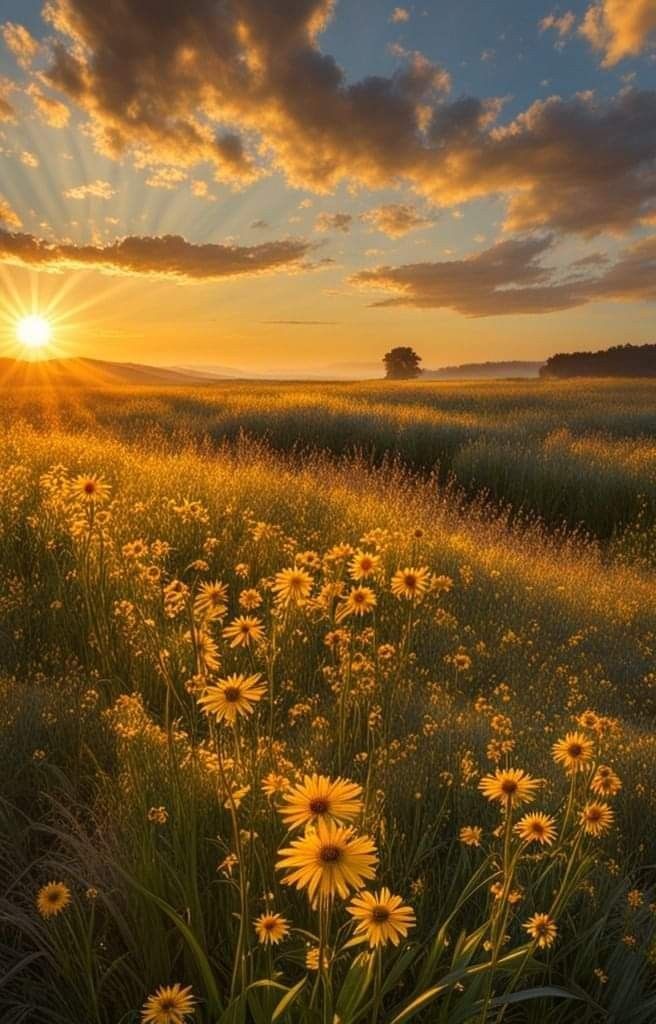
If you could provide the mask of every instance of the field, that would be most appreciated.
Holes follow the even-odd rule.
[[[5,389],[0,410],[0,698],[1,816],[0,1018],[4,1024],[266,1024],[524,1023],[651,1024],[656,1018],[656,736],[653,729],[656,706],[656,383],[523,381],[476,384],[226,384],[193,389]]]

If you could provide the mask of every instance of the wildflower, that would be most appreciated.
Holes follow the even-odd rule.
[[[480,826],[465,826],[460,829],[459,838],[464,845],[473,846],[477,847],[481,845],[481,841],[483,830]]]
[[[195,630],[194,640],[199,659],[207,670],[214,671],[218,669],[220,665],[220,657],[217,644],[213,637],[203,630]],[[187,637],[191,638],[190,632]]]
[[[161,825],[166,824],[169,816],[167,810],[162,806],[157,807],[151,807],[147,815],[149,822]]]
[[[313,947],[307,950],[305,961],[306,968],[313,971],[319,971],[319,959],[320,951],[319,947]],[[323,964],[324,971],[328,969],[331,955],[329,950],[324,949]]]
[[[292,605],[299,606],[305,603],[311,592],[313,583],[311,575],[302,569],[296,568],[289,568],[277,573],[272,588],[278,602],[284,605]]]
[[[505,886],[502,881],[498,881],[490,886],[490,891],[496,901],[501,900],[504,895]],[[518,889],[513,889],[505,894],[505,898],[509,904],[513,905],[522,899],[522,891]]]
[[[537,842],[543,845],[551,845],[556,837],[555,819],[541,812],[535,812],[524,815],[515,825],[514,830],[524,842]]]
[[[355,935],[365,935],[371,948],[391,942],[396,947],[402,938],[406,938],[409,930],[415,925],[415,914],[411,907],[403,905],[401,896],[390,894],[389,888],[384,887],[377,893],[363,891],[354,897],[346,910],[356,919]]]
[[[258,939],[261,944],[276,945],[289,934],[289,925],[286,919],[278,913],[264,913],[254,920],[254,926]]]
[[[91,504],[100,504],[109,498],[111,487],[101,476],[81,474],[74,478],[69,485],[69,494],[73,499]]]
[[[614,820],[614,813],[607,803],[599,802],[591,802],[586,804],[581,812],[579,820],[587,834],[597,837],[608,831],[612,825]]]
[[[608,766],[604,765],[600,765],[597,769],[590,785],[591,790],[598,795],[607,797],[614,796],[622,788],[622,782],[616,773]]]
[[[141,1013],[142,1024],[184,1024],[184,1018],[191,1015],[194,1011],[194,1000],[191,994],[191,987],[183,987],[178,983],[171,986],[160,986],[155,993],[146,1000]]]
[[[557,935],[557,925],[548,913],[536,913],[522,926],[537,944],[539,948],[549,948],[553,943]]]
[[[231,640],[230,647],[243,646],[249,646],[253,643],[258,643],[264,639],[265,633],[261,620],[257,618],[248,616],[238,616],[227,627],[223,629],[222,634],[225,639]]]
[[[71,901],[71,894],[70,890],[66,884],[62,882],[50,882],[39,889],[36,899],[36,904],[39,914],[45,919],[56,916],[68,906]]]
[[[639,908],[644,902],[644,894],[638,889],[631,889],[627,895],[627,904],[633,909]]]
[[[552,747],[553,758],[556,763],[560,763],[570,773],[584,769],[592,760],[594,749],[592,740],[578,732],[571,732],[566,734],[565,738],[557,741]]]
[[[254,675],[232,674],[206,689],[199,699],[199,703],[207,714],[216,714],[217,721],[225,720],[229,725],[234,725],[238,715],[249,716],[254,710],[253,705],[261,699],[266,691],[266,685],[259,682],[260,677],[259,673]]]
[[[297,828],[316,823],[319,819],[333,819],[339,822],[351,821],[362,811],[362,786],[339,777],[334,780],[322,775],[313,774],[312,776],[304,776],[303,784],[298,784],[285,793],[284,800],[280,813],[287,826],[291,828]]]
[[[348,564],[348,572],[350,577],[355,581],[359,581],[367,578],[375,574],[380,568],[381,560],[380,556],[358,550]]]
[[[347,617],[351,615],[355,615],[362,616],[373,611],[377,603],[376,595],[372,589],[368,587],[360,586],[352,589],[338,609],[336,615],[336,620],[340,622]]]
[[[595,711],[588,709],[580,714],[576,720],[581,727],[592,730],[597,730],[600,725],[600,717]]]
[[[239,605],[247,611],[253,610],[259,607],[262,603],[262,597],[258,591],[252,588],[242,590],[239,596]]]
[[[480,781],[478,787],[488,800],[496,800],[508,805],[532,802],[535,795],[535,789],[539,786],[539,782],[520,769],[496,769],[494,774],[483,777]]]
[[[231,878],[234,869],[239,862],[236,854],[231,852],[226,857],[217,867],[217,871],[223,874],[227,878]]]
[[[376,849],[372,840],[367,836],[357,836],[351,828],[344,828],[329,820],[319,819],[316,829],[293,841],[289,847],[280,850],[281,858],[276,865],[278,869],[288,871],[282,884],[295,885],[297,889],[307,888],[310,901],[314,904],[318,898],[323,902],[331,900],[336,896],[346,898],[350,889],[360,889],[365,881],[374,877],[377,860]]]
[[[194,601],[194,612],[197,618],[219,618],[227,611],[228,586],[220,581],[200,583]]]
[[[391,591],[393,595],[400,599],[416,600],[421,599],[428,589],[430,578],[430,572],[427,568],[408,568],[397,571],[391,579]]]
[[[264,793],[267,797],[271,798],[286,791],[291,786],[289,781],[284,775],[271,771],[262,780],[261,786]]]

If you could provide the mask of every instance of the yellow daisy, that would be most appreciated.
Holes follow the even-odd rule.
[[[248,676],[241,674],[232,674],[207,688],[198,701],[206,714],[214,714],[219,722],[224,720],[231,725],[235,725],[238,715],[249,716],[254,710],[253,705],[262,699],[266,691],[266,684],[260,682],[260,674]]]
[[[396,947],[402,938],[406,937],[409,930],[415,926],[415,915],[412,908],[403,904],[400,896],[391,894],[388,888],[384,887],[377,893],[363,891],[354,897],[346,910],[356,919],[355,934],[366,936],[370,947],[385,945],[390,942]]]
[[[270,771],[267,775],[263,777],[261,784],[262,789],[265,795],[270,798],[282,793],[289,789],[290,783],[287,777],[274,771]]]
[[[349,576],[356,582],[374,575],[379,571],[381,563],[381,556],[358,550],[348,564],[348,570]]]
[[[601,765],[597,768],[590,785],[591,790],[598,795],[607,797],[616,795],[622,787],[622,783],[619,777],[610,766]]]
[[[276,600],[281,604],[299,606],[305,603],[310,595],[313,584],[313,577],[301,568],[288,568],[276,574],[272,590],[276,596]]]
[[[53,917],[57,915],[65,909],[71,902],[71,891],[65,883],[51,881],[39,889],[36,899],[36,904],[39,914],[45,919]]]
[[[483,830],[480,826],[465,826],[460,829],[459,836],[460,841],[465,845],[477,847],[481,845],[481,841]]]
[[[579,820],[587,834],[597,837],[608,831],[614,822],[614,812],[608,804],[601,802],[591,802],[586,804],[581,812]]]
[[[552,945],[556,938],[558,929],[554,920],[546,913],[536,913],[525,923],[522,926],[537,944],[539,948],[548,948]]]
[[[533,812],[525,815],[514,825],[514,830],[524,842],[537,842],[543,845],[551,845],[556,837],[556,824],[555,819],[541,812]]]
[[[334,780],[316,773],[311,776],[304,776],[303,783],[295,785],[284,794],[284,802],[279,811],[288,828],[299,828],[315,823],[320,819],[333,819],[338,822],[353,821],[362,810],[362,786],[340,777]]]
[[[101,476],[82,474],[75,477],[71,482],[69,486],[69,495],[74,499],[88,503],[100,504],[107,500],[111,492],[111,487]]]
[[[218,581],[200,583],[194,601],[194,613],[199,618],[217,618],[222,616],[227,610],[228,586]]]
[[[345,599],[340,605],[336,613],[336,621],[340,622],[351,615],[355,615],[362,616],[373,611],[377,603],[376,595],[370,587],[360,586],[352,589]]]
[[[283,916],[278,913],[262,913],[253,923],[258,939],[261,944],[276,945],[289,934],[289,925],[287,920]]]
[[[141,1013],[142,1024],[184,1024],[184,1018],[192,1014],[194,1010],[194,1002],[191,987],[183,987],[178,983],[171,986],[160,986],[155,993],[146,1000]]]
[[[336,896],[346,898],[350,889],[359,890],[365,881],[374,877],[377,858],[375,845],[368,836],[357,836],[352,829],[340,826],[329,820],[319,819],[316,830],[309,830],[304,836],[293,841],[289,847],[280,850],[281,858],[276,865],[277,869],[287,871],[282,884],[295,885],[297,889],[307,888],[309,898],[313,905],[319,900],[323,902],[331,900]]]
[[[521,769],[496,769],[494,775],[489,775],[482,778],[479,783],[479,789],[490,801],[495,800],[508,805],[512,805],[531,802],[535,796],[535,791],[540,784],[539,780],[535,780]]]
[[[264,639],[265,633],[261,620],[255,617],[245,616],[238,616],[227,627],[223,629],[222,634],[225,639],[231,640],[230,647],[241,646],[250,646],[251,644],[258,643]]]
[[[393,595],[400,599],[416,600],[421,598],[428,590],[430,583],[430,572],[426,567],[419,568],[407,568],[398,570],[391,579],[391,591]]]
[[[580,732],[570,732],[562,739],[553,744],[552,749],[554,762],[561,764],[569,773],[577,772],[587,767],[592,760],[594,752],[593,741]]]

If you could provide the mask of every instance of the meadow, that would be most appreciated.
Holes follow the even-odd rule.
[[[656,785],[656,590],[654,580],[656,386],[647,382],[524,382],[472,384],[225,384],[194,389],[5,389],[0,414],[0,766],[4,781],[0,813],[0,1003],[2,1024],[266,1024],[524,1023],[649,1024],[656,1018]]]

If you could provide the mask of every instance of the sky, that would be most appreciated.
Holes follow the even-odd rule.
[[[394,345],[412,345],[428,367],[504,359],[540,360],[555,352],[656,341],[656,0],[573,0],[560,6],[538,0],[422,0],[397,6],[380,0],[102,0],[0,0],[0,355],[21,355],[15,325],[28,314],[46,317],[53,329],[45,353],[157,364],[236,367],[250,371],[368,373]]]

